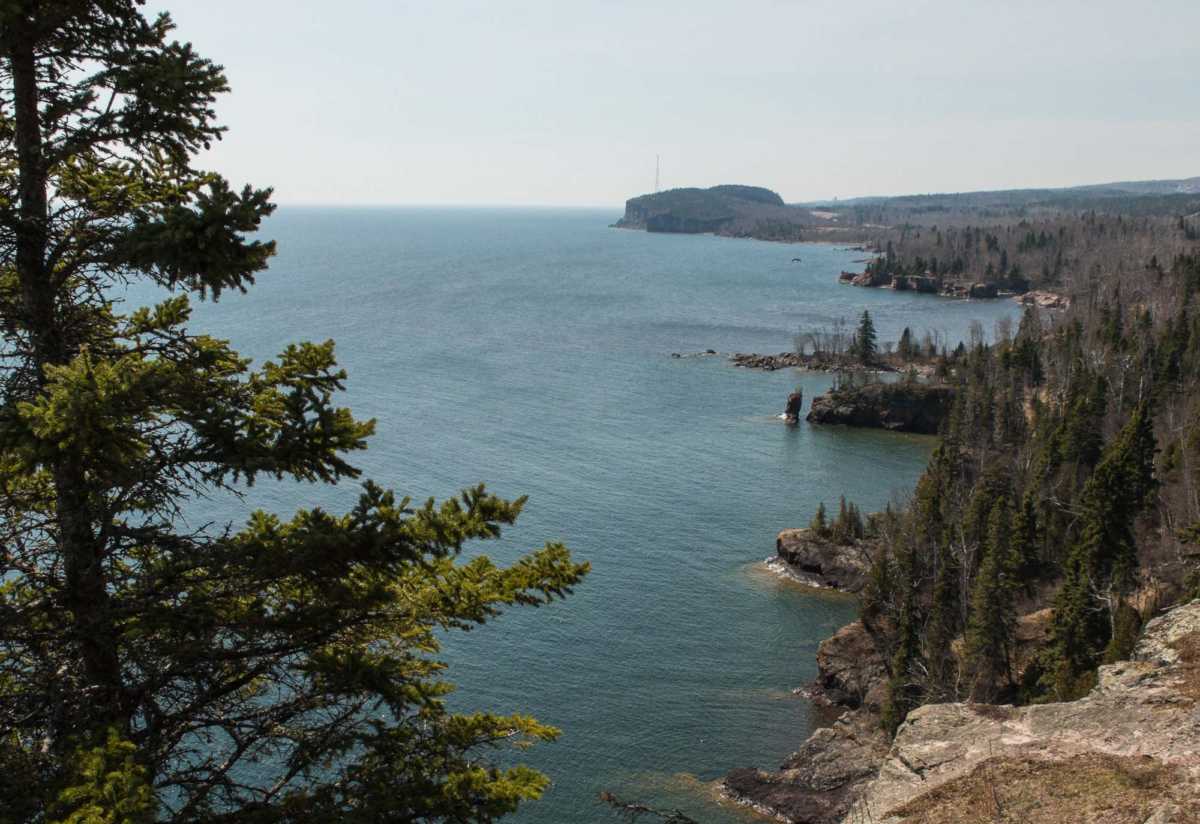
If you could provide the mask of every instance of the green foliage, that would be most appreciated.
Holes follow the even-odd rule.
[[[849,545],[866,536],[866,528],[860,510],[853,502],[848,503],[843,495],[839,502],[839,512],[825,534],[835,542],[842,545]]]
[[[830,531],[824,502],[820,502],[817,510],[810,522],[809,528],[818,535],[822,537],[828,537]]]
[[[1153,421],[1146,403],[1142,403],[1110,446],[1083,488],[1084,521],[1081,536],[1069,554],[1067,579],[1056,600],[1053,625],[1055,667],[1047,669],[1053,694],[1061,700],[1078,697],[1091,680],[1090,673],[1102,659],[1107,648],[1114,655],[1132,646],[1130,636],[1112,637],[1113,625],[1127,630],[1129,617],[1118,612],[1113,621],[1112,610],[1132,583],[1137,564],[1136,546],[1133,533],[1134,521],[1155,488]]]
[[[852,344],[852,353],[862,365],[869,365],[875,362],[878,354],[877,335],[875,327],[868,310],[864,310]]]
[[[247,239],[272,210],[269,189],[235,188],[191,159],[220,136],[212,105],[227,86],[220,68],[170,39],[170,18],[145,19],[134,0],[96,0],[51,4],[21,1],[0,6],[0,195],[8,241],[0,247],[0,320],[6,357],[0,363],[0,710],[0,794],[13,800],[14,820],[93,822],[491,821],[544,791],[548,779],[525,766],[499,766],[492,750],[552,739],[558,732],[524,715],[450,713],[438,650],[445,632],[482,625],[510,606],[547,604],[570,592],[588,570],[551,543],[503,567],[465,547],[497,536],[518,517],[525,500],[505,501],[476,486],[441,504],[412,502],[368,481],[349,513],[303,509],[289,518],[256,511],[245,524],[189,530],[181,516],[196,496],[243,494],[260,477],[334,483],[360,476],[347,454],[364,448],[374,426],[335,404],[346,377],[336,363],[333,342],[294,344],[256,369],[223,341],[189,332],[190,301],[247,290],[274,252],[274,244]],[[127,311],[112,298],[130,281],[150,281],[169,293],[155,306]]]
[[[965,634],[966,648],[966,669],[970,685],[969,689],[972,700],[983,702],[991,701],[1012,679],[1011,656],[1015,627],[1014,595],[1016,588],[1016,574],[1020,565],[1020,556],[1014,551],[1011,518],[1007,500],[1001,497],[994,505],[989,516],[987,540],[984,546],[984,555],[972,589],[969,618]]]
[[[1142,627],[1141,615],[1127,602],[1121,599],[1112,613],[1112,623],[1110,640],[1103,653],[1102,663],[1109,664],[1128,659],[1132,654]]]
[[[80,750],[71,760],[72,784],[60,793],[54,814],[63,816],[53,819],[53,824],[140,824],[154,820],[154,797],[145,768],[136,760],[136,748],[130,741],[122,740],[115,730],[109,731],[104,743],[95,747]]]

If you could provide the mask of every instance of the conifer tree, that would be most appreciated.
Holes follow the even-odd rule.
[[[897,352],[903,361],[909,361],[913,359],[914,355],[915,345],[911,331],[909,327],[905,327],[897,344]]]
[[[971,699],[980,702],[990,702],[1011,680],[1010,654],[1015,626],[1014,595],[1014,578],[1018,564],[1012,545],[1011,517],[1006,499],[1000,498],[993,507],[988,520],[988,535],[982,561],[972,587],[969,619],[965,635],[966,666]]]
[[[888,735],[894,735],[911,710],[919,704],[921,695],[920,682],[915,671],[920,662],[919,621],[915,572],[915,561],[911,547],[907,547],[896,557],[895,584],[897,588],[898,610],[893,634],[896,641],[895,649],[889,660],[886,694],[881,716],[881,724]]]
[[[853,344],[855,357],[864,365],[871,365],[877,357],[877,334],[868,310],[864,309]]]
[[[961,564],[944,541],[939,541],[933,553],[935,561],[928,619],[925,624],[924,659],[927,663],[928,682],[925,686],[931,700],[957,700],[954,685],[956,675],[952,645],[961,630],[959,584]]]
[[[194,496],[240,492],[262,477],[332,483],[360,475],[346,455],[362,448],[373,427],[333,401],[344,380],[331,342],[295,344],[256,370],[220,339],[189,333],[190,296],[215,298],[249,288],[274,251],[273,244],[246,239],[272,210],[269,190],[231,187],[221,176],[193,166],[194,155],[221,136],[212,105],[228,85],[220,68],[170,38],[170,19],[143,17],[139,0],[14,0],[0,5],[0,457],[0,794],[8,820],[140,822],[491,821],[541,792],[548,780],[529,768],[493,764],[488,747],[551,738],[555,731],[524,715],[451,714],[436,655],[443,632],[483,623],[509,604],[544,604],[568,592],[587,570],[551,544],[504,569],[482,556],[458,560],[466,541],[497,537],[523,507],[474,488],[440,506],[414,503],[368,482],[354,508],[342,515],[311,509],[286,519],[258,511],[239,529],[191,530],[180,520]],[[124,283],[149,280],[167,293],[156,306],[128,311],[115,299]]]
[[[809,528],[822,537],[826,537],[829,532],[825,504],[820,502],[817,510],[810,522]]]
[[[1084,525],[1079,539],[1068,556],[1066,580],[1056,599],[1053,626],[1053,666],[1047,668],[1053,693],[1062,700],[1078,696],[1091,686],[1091,674],[1112,639],[1115,624],[1127,629],[1130,617],[1114,614],[1132,582],[1137,562],[1133,528],[1136,517],[1155,490],[1153,420],[1147,403],[1142,402],[1108,448],[1085,485],[1081,498],[1084,509]]]

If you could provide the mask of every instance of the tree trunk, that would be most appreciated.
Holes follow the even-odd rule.
[[[57,541],[65,575],[63,599],[72,620],[82,668],[80,674],[85,692],[70,703],[75,708],[54,744],[59,748],[72,745],[66,738],[100,732],[113,724],[126,732],[129,715],[123,711],[121,671],[104,570],[104,545],[97,534],[83,460],[76,447],[69,446],[60,450],[49,463],[56,494]],[[17,32],[9,49],[14,88],[15,137],[19,175],[19,222],[16,240],[16,263],[39,386],[46,386],[46,367],[68,363],[74,355],[56,308],[58,297],[45,261],[48,243],[48,174],[40,120],[37,64],[34,49],[35,32]]]

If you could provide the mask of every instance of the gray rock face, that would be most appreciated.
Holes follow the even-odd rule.
[[[775,773],[749,768],[732,771],[724,780],[724,791],[728,797],[782,821],[809,824],[832,824],[841,820],[868,783],[877,775],[879,764],[888,751],[887,741],[874,714],[861,710],[846,713],[830,727],[817,730]]]
[[[877,383],[851,389],[832,390],[813,399],[807,418],[809,422],[824,424],[837,424],[930,434],[936,434],[941,424],[952,408],[955,390],[949,386],[914,383]]]
[[[870,567],[870,552],[873,546],[864,540],[851,545],[840,545],[818,535],[810,529],[785,529],[778,534],[776,545],[777,555],[789,564],[798,577],[817,586],[832,588],[847,592],[857,592],[863,587]]]
[[[855,708],[865,705],[872,710],[878,710],[882,704],[886,671],[883,659],[877,650],[874,642],[860,621],[855,621],[822,642],[817,650],[818,676],[812,690],[813,696],[832,704]]]
[[[1016,821],[1044,824],[1189,824],[1200,821],[1200,602],[1180,606],[1146,625],[1131,660],[1100,668],[1097,688],[1077,702],[1020,707],[955,703],[923,706],[911,713],[889,748],[870,696],[878,692],[883,662],[853,668],[854,657],[871,658],[865,631],[852,623],[822,645],[821,677],[852,691],[867,688],[862,707],[843,714],[831,727],[818,730],[775,773],[751,768],[732,771],[723,782],[727,796],[790,824],[909,824]]]
[[[1054,781],[1067,782],[1081,764],[1109,763],[1137,765],[1141,771],[1156,770],[1169,775],[1168,789],[1148,789],[1149,799],[1136,820],[1193,821],[1200,810],[1200,603],[1196,600],[1148,623],[1131,660],[1100,668],[1098,686],[1087,696],[1075,702],[1021,707],[961,704],[928,705],[913,711],[899,731],[878,775],[844,816],[844,824],[870,820],[882,824],[921,819],[911,817],[917,804],[929,815],[961,796],[979,769],[989,769],[989,765],[1031,765],[1041,771],[1039,793],[1055,792]],[[1012,784],[995,788],[1000,797],[1018,797],[1022,788]],[[1102,820],[1117,822],[1134,820],[1117,816]],[[1076,788],[1058,787],[1067,795]]]

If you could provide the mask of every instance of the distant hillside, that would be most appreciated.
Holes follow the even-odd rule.
[[[1057,188],[1018,189],[936,193],[893,196],[872,196],[835,200],[825,200],[801,202],[793,205],[804,208],[847,208],[859,206],[924,206],[940,204],[949,207],[1001,207],[1014,208],[1048,204],[1064,205],[1074,202],[1080,203],[1114,199],[1123,200],[1133,196],[1181,196],[1200,195],[1200,176],[1182,179],[1114,182]]]
[[[1133,231],[1127,220],[1148,222],[1135,232],[1149,231],[1150,221],[1159,227],[1154,231],[1178,239],[1180,254],[1200,239],[1200,176],[1187,179],[1119,182],[1065,188],[1025,189],[913,195],[786,204],[776,192],[759,187],[737,185],[677,189],[631,198],[616,226],[653,232],[704,233],[778,241],[823,241],[863,245],[881,253],[891,244],[897,252],[892,264],[908,267],[898,274],[922,276],[948,266],[954,279],[1003,283],[1006,271],[1016,270],[1034,285],[1058,282],[1066,270],[1095,263],[1091,258],[1101,254],[1107,262],[1140,260],[1140,250],[1131,248],[1122,233]],[[1108,218],[1117,219],[1118,232],[1109,229]]]
[[[680,188],[633,198],[627,201],[624,216],[614,225],[619,228],[642,229],[653,232],[698,233],[735,233],[740,226],[747,230],[773,220],[788,225],[800,225],[804,222],[799,211],[786,205],[777,193],[766,188],[742,185],[719,185],[707,189],[693,188]]]

